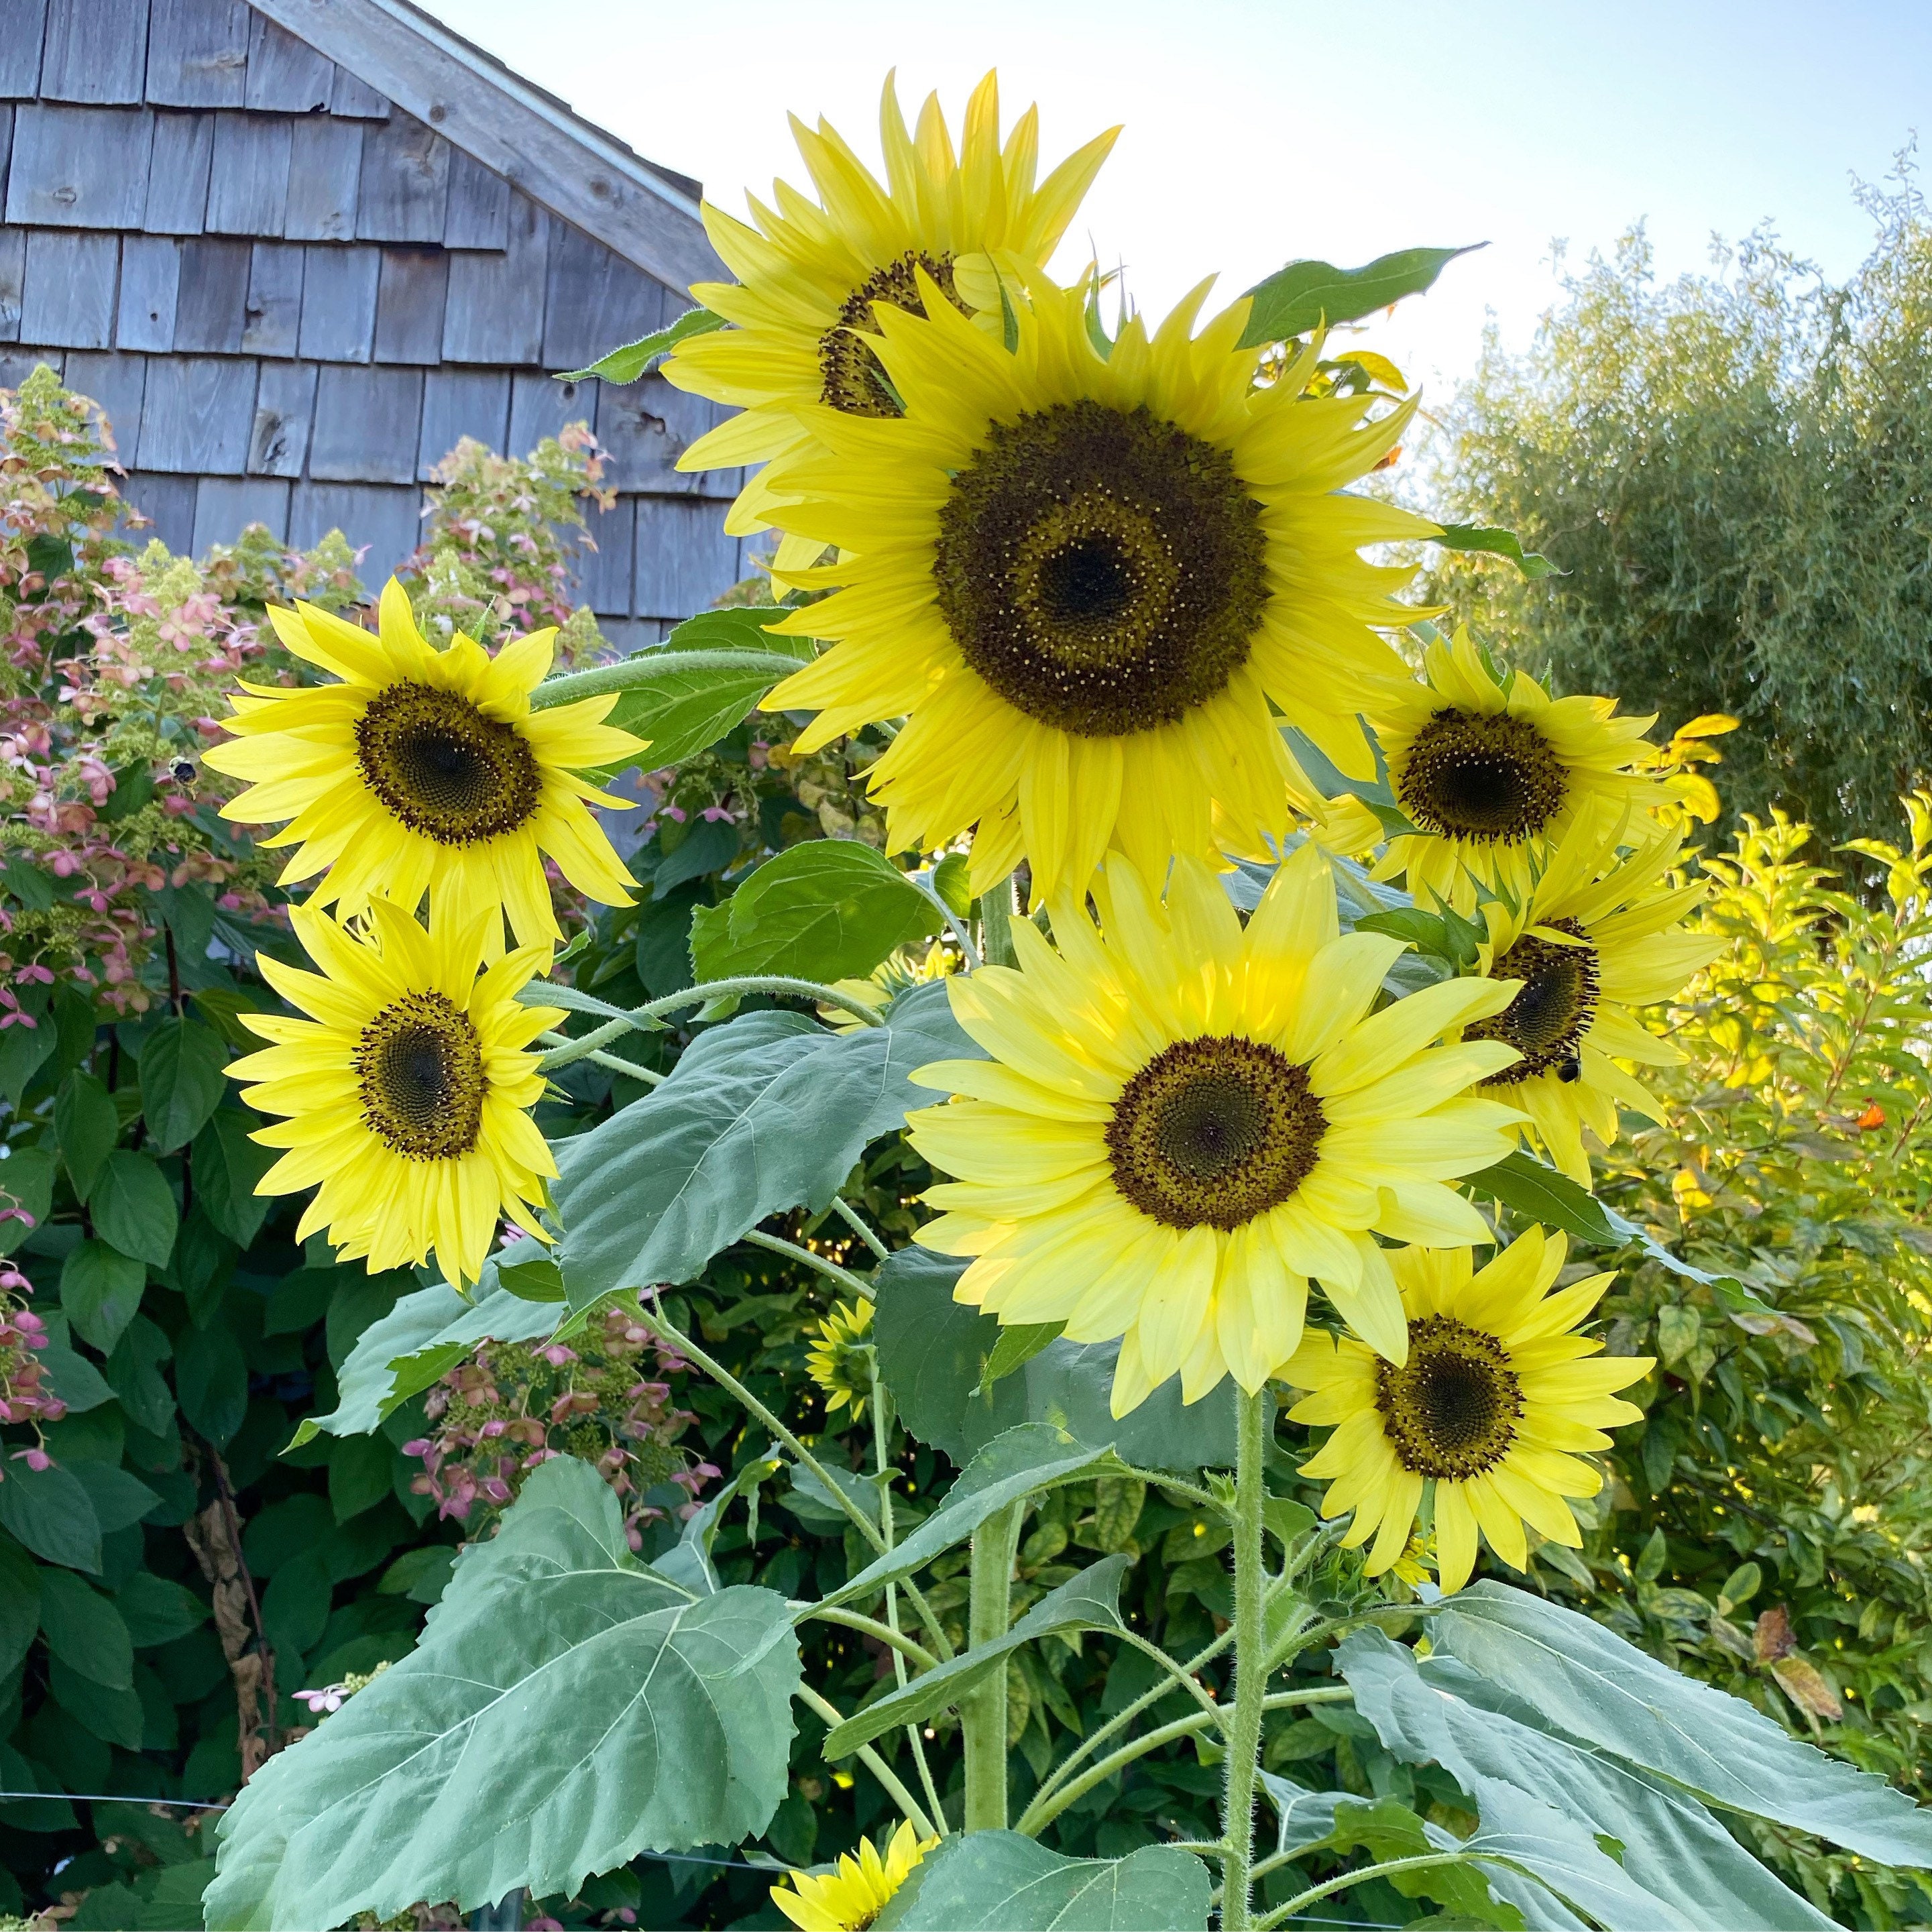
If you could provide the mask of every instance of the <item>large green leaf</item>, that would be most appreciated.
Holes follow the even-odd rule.
[[[147,1271],[142,1262],[100,1240],[82,1240],[69,1252],[61,1268],[60,1293],[62,1306],[80,1336],[104,1354],[111,1354],[137,1312],[146,1285]]]
[[[561,1304],[532,1302],[493,1284],[497,1257],[488,1261],[472,1300],[442,1283],[403,1296],[390,1311],[363,1330],[338,1372],[338,1406],[328,1414],[304,1419],[294,1438],[296,1446],[324,1432],[338,1436],[368,1435],[410,1396],[431,1387],[443,1373],[485,1340],[513,1342],[540,1340],[554,1331],[563,1313]]]
[[[1149,1846],[1119,1860],[1069,1858],[1015,1832],[982,1831],[949,1838],[920,1864],[874,1922],[878,1932],[1205,1932],[1212,1890],[1207,1869],[1192,1853]]]
[[[593,377],[611,384],[624,385],[639,380],[662,357],[690,338],[728,327],[725,319],[700,306],[686,309],[668,326],[611,350],[586,368],[557,374],[556,380],[573,382]]]
[[[1621,1862],[1626,1874],[1660,1904],[1694,1924],[1721,1923],[1740,1932],[1796,1932],[1796,1928],[1828,1928],[1833,1922],[1785,1887],[1694,1798],[1664,1780],[1604,1752],[1555,1735],[1537,1718],[1532,1686],[1505,1690],[1450,1657],[1432,1657],[1418,1665],[1412,1652],[1372,1630],[1352,1635],[1337,1650],[1337,1667],[1355,1692],[1355,1708],[1373,1724],[1384,1746],[1404,1762],[1440,1764],[1468,1790],[1481,1778],[1502,1780],[1557,1807],[1593,1831],[1616,1838],[1624,1847]]]
[[[979,1452],[958,1477],[940,1504],[907,1538],[823,1600],[831,1604],[865,1598],[893,1580],[908,1575],[965,1538],[994,1512],[1040,1490],[1120,1466],[1111,1452],[1080,1444],[1051,1426],[1028,1424],[1008,1430]]]
[[[983,1388],[984,1377],[1002,1331],[995,1319],[952,1300],[952,1288],[968,1264],[916,1246],[895,1253],[877,1275],[876,1336],[882,1372],[909,1430],[963,1465],[992,1437],[1024,1420],[1048,1424],[1096,1448],[1112,1444],[1124,1460],[1143,1468],[1174,1469],[1232,1466],[1235,1457],[1236,1408],[1232,1384],[1226,1382],[1196,1404],[1183,1403],[1178,1378],[1165,1383],[1126,1418],[1113,1418],[1109,1399],[1119,1343],[1082,1345],[1056,1339],[1025,1361],[1021,1371]]]
[[[122,1148],[109,1154],[88,1204],[96,1233],[122,1252],[160,1268],[169,1264],[178,1226],[178,1214],[173,1193],[156,1162],[145,1154]]]
[[[952,1019],[944,985],[916,988],[892,1003],[885,1024],[836,1034],[794,1012],[755,1012],[700,1035],[662,1085],[558,1150],[561,1176],[554,1195],[566,1232],[560,1258],[572,1305],[580,1308],[610,1291],[691,1280],[705,1262],[772,1213],[803,1204],[823,1210],[870,1141],[902,1125],[908,1108],[928,1103],[931,1096],[907,1080],[910,1070],[937,1059],[980,1054]]]
[[[1246,292],[1254,306],[1240,346],[1255,347],[1365,317],[1403,298],[1428,290],[1447,263],[1472,248],[1413,248],[1384,255],[1360,268],[1344,270],[1320,260],[1293,262]]]
[[[119,1115],[112,1095],[104,1083],[91,1073],[77,1069],[67,1074],[56,1093],[54,1113],[56,1142],[78,1198],[85,1202],[120,1133]]]
[[[257,1118],[232,1106],[219,1108],[194,1139],[190,1151],[197,1203],[217,1229],[244,1249],[252,1243],[266,1215],[270,1202],[254,1192],[256,1184],[279,1156],[275,1150],[256,1144],[250,1136]]]
[[[424,1898],[452,1900],[466,1911],[526,1885],[535,1894],[574,1895],[586,1876],[620,1865],[641,1850],[735,1844],[764,1831],[784,1792],[800,1658],[787,1605],[773,1592],[740,1586],[694,1602],[652,1574],[627,1550],[617,1500],[588,1466],[566,1456],[535,1472],[496,1538],[465,1551],[417,1646],[298,1745],[272,1759],[245,1786],[221,1824],[218,1875],[206,1898],[209,1928],[314,1928],[369,1910],[386,1918]]]
[[[176,1412],[173,1393],[160,1367],[172,1354],[172,1345],[158,1324],[137,1314],[119,1337],[106,1363],[106,1381],[128,1419],[152,1434],[160,1435]]]
[[[726,644],[716,624],[707,628],[705,648],[686,648],[687,626],[674,632],[665,647],[547,681],[532,694],[532,704],[539,709],[615,691],[618,700],[604,721],[648,741],[641,754],[601,770],[604,776],[638,764],[653,769],[677,762],[707,748],[740,724],[775,685],[799,668],[800,659],[782,649],[784,640],[764,640],[764,627],[785,614],[769,608],[706,614],[728,620],[738,639]]]
[[[38,1628],[41,1570],[10,1536],[0,1534],[0,1676],[9,1675],[27,1654]]]
[[[89,1493],[71,1471],[57,1464],[37,1472],[23,1461],[8,1461],[0,1488],[0,1526],[44,1562],[98,1574],[101,1566],[100,1528]]]
[[[722,905],[699,908],[692,921],[692,949],[698,982],[738,976],[778,974],[826,982],[868,975],[899,945],[937,932],[944,922],[935,903],[880,854],[856,840],[814,840],[791,848],[756,868]]]
[[[1441,526],[1435,541],[1448,549],[1496,554],[1516,563],[1526,579],[1533,581],[1556,573],[1556,567],[1540,554],[1526,552],[1514,532],[1495,526],[1449,524]]]
[[[1132,1559],[1122,1553],[1104,1558],[1050,1592],[1012,1624],[1004,1636],[958,1655],[913,1679],[908,1685],[867,1706],[832,1729],[824,1741],[822,1753],[828,1760],[845,1756],[890,1730],[918,1723],[952,1706],[996,1668],[1004,1671],[1007,1657],[1024,1644],[1056,1631],[1096,1629],[1118,1632],[1122,1628],[1118,1597],[1123,1576]]]
[[[1456,1596],[1431,1624],[1434,1646],[1529,1704],[1548,1727],[1654,1772],[1712,1804],[1815,1834],[1883,1863],[1921,1870],[1932,1866],[1932,1814],[1887,1783],[1798,1741],[1750,1705],[1667,1668],[1592,1619],[1520,1591],[1486,1581]]]
[[[69,1569],[48,1569],[40,1576],[40,1628],[52,1655],[88,1678],[112,1688],[128,1690],[133,1684],[134,1652],[129,1630],[115,1604]]]
[[[218,1034],[193,1019],[173,1018],[161,1020],[146,1037],[140,1065],[143,1113],[157,1151],[169,1154],[188,1144],[213,1114],[224,1093],[226,1049]]]

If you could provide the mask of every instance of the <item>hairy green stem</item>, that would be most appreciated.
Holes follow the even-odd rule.
[[[1234,1709],[1227,1726],[1226,1786],[1223,1813],[1223,1897],[1220,1918],[1221,1932],[1250,1932],[1250,1870],[1253,1862],[1254,1808],[1262,1727],[1268,1674],[1268,1639],[1264,1616],[1264,1392],[1240,1397],[1234,1532],[1234,1627],[1236,1633]]]
[[[1191,1673],[1157,1645],[1130,1629],[1120,1632],[1124,1640],[1148,1656],[1169,1677],[1172,1688],[1189,1695],[1210,1724],[1225,1726],[1228,1715]]]
[[[853,1232],[856,1234],[878,1261],[883,1262],[889,1258],[891,1250],[854,1208],[841,1196],[834,1195],[832,1204],[832,1209]]]
[[[1037,1816],[1058,1787],[1072,1775],[1076,1766],[1111,1738],[1130,1727],[1141,1714],[1172,1694],[1172,1687],[1164,1683],[1153,1687],[1090,1735],[1057,1766],[1051,1771],[1016,1828],[1028,1835],[1035,1834],[1055,1813]],[[1232,1642],[1232,1625],[1180,1667],[1190,1676],[1204,1666]],[[1197,1715],[1185,1720],[1190,1726],[1204,1726],[1205,1720]]]
[[[881,1527],[889,1550],[896,1541],[895,1514],[890,1493],[890,1425],[887,1414],[887,1397],[874,1361],[870,1408],[873,1424],[875,1469],[878,1479]],[[916,1724],[907,1724],[905,1733],[931,1811],[942,1834],[946,1828],[943,1808]],[[899,1636],[896,1585],[889,1582],[885,1593],[886,1622],[895,1640]],[[897,1688],[903,1690],[908,1682],[904,1658],[897,1642],[892,1646],[892,1663]]]
[[[1302,1892],[1252,1922],[1255,1932],[1267,1932],[1308,1906],[1366,1881],[1402,1872],[1478,1862],[1469,1852],[1449,1851],[1388,1861],[1346,1871]],[[1224,1904],[1222,1924],[1231,1924]]]
[[[1007,1702],[1006,1670],[991,1671],[981,1685],[959,1700],[964,1757],[964,1829],[1004,1829],[1007,1822]],[[969,1649],[978,1649],[1004,1636],[1010,1626],[1011,1577],[1025,1504],[1024,1498],[988,1516],[973,1534],[970,1547],[969,1588]]]
[[[770,670],[774,686],[800,668],[799,660],[772,652],[721,650],[669,652],[648,652],[540,682],[530,695],[531,709],[540,710],[643,685],[662,676],[666,670]]]
[[[656,1086],[662,1083],[668,1076],[598,1050],[594,1051],[573,1056],[573,1059],[587,1059],[591,1064]],[[574,1047],[579,1043],[560,1034],[548,1030],[537,1035],[537,1043],[550,1047]]]
[[[868,1302],[873,1299],[874,1292],[870,1284],[849,1270],[801,1245],[754,1228],[740,1238],[745,1241],[785,1256],[830,1278]]]
[[[800,1621],[826,1621],[869,1636],[908,1658],[922,1671],[937,1668],[939,1660],[930,1652],[896,1627],[842,1606],[824,1606],[808,1602],[794,1604]]]
[[[631,1030],[652,1030],[650,1022],[662,1016],[731,995],[766,994],[809,1000],[846,1011],[870,1026],[884,1024],[878,1008],[833,988],[816,982],[784,976],[748,976],[710,981],[643,1004],[543,1054],[538,1066],[544,1071],[585,1058]]]
[[[922,1837],[938,1837],[938,1828],[907,1787],[869,1744],[860,1746],[856,1755],[878,1779],[902,1812]],[[829,1701],[808,1685],[801,1683],[794,1694],[832,1728],[843,1721],[843,1714]]]

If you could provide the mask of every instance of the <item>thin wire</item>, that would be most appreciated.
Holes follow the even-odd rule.
[[[158,1804],[176,1808],[220,1810],[229,1808],[228,1802],[211,1803],[198,1801],[175,1800],[152,1795],[80,1793],[63,1791],[0,1792],[0,1802],[35,1798],[68,1798],[92,1802],[118,1802],[138,1805]]]

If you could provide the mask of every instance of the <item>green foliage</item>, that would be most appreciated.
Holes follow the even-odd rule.
[[[1360,268],[1347,271],[1318,260],[1295,261],[1245,292],[1253,300],[1252,314],[1241,341],[1244,346],[1258,346],[1360,320],[1410,296],[1426,292],[1448,263],[1470,248],[1412,248],[1384,256]]]
[[[1927,544],[1932,363],[1922,316],[1932,285],[1932,233],[1908,156],[1889,191],[1861,190],[1876,230],[1871,254],[1847,284],[1834,286],[1764,233],[1754,235],[1709,272],[1660,286],[1640,229],[1564,279],[1564,293],[1526,355],[1513,357],[1492,337],[1475,376],[1460,392],[1438,452],[1432,496],[1446,520],[1507,526],[1562,573],[1532,584],[1460,555],[1444,558],[1423,589],[1428,598],[1499,615],[1526,665],[1566,691],[1616,693],[1629,712],[1659,711],[1672,724],[1700,713],[1728,712],[1744,722],[1726,754],[1730,799],[1778,803],[1835,842],[1892,822],[1895,798],[1932,771],[1928,588],[1909,562]]]
[[[560,374],[556,380],[573,382],[595,376],[610,383],[624,384],[639,380],[664,356],[686,339],[727,326],[723,318],[701,307],[688,308],[665,328],[614,350],[584,368]]]
[[[1072,1860],[1058,1856],[1032,1840],[1011,1833],[982,1833],[953,1840],[926,1861],[874,1922],[881,1932],[966,1932],[969,1928],[999,1932],[1206,1932],[1210,1887],[1205,1868],[1191,1854],[1150,1847],[1118,1860]]]

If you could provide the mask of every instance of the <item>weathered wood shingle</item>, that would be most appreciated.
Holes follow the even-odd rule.
[[[132,468],[137,462],[148,358],[142,355],[76,352],[68,357],[62,380],[71,388],[94,400],[110,427],[119,461],[124,467]]]
[[[449,257],[442,249],[384,249],[379,284],[374,356],[378,363],[430,365],[441,361]]]
[[[507,218],[508,245],[502,252],[462,252],[452,256],[443,350],[446,361],[512,366],[535,364],[541,359],[544,329],[544,289],[550,226],[550,217],[530,198],[517,193],[512,196]]]
[[[208,113],[163,112],[154,116],[152,161],[143,227],[150,232],[194,236],[202,232],[212,154],[214,116]]]
[[[12,343],[19,341],[25,272],[27,232],[21,229],[0,230],[0,342]]]
[[[235,354],[240,351],[244,328],[252,248],[245,240],[204,236],[190,238],[182,244],[182,267],[177,303],[174,346],[178,350]]]
[[[112,342],[119,239],[112,235],[36,229],[28,232],[22,304],[21,340],[65,348],[104,349]]]
[[[217,115],[205,224],[208,232],[278,238],[284,233],[290,173],[291,122],[282,116],[224,111]]]
[[[362,123],[316,116],[297,122],[292,130],[290,173],[284,233],[291,240],[346,242],[354,238],[362,162]]]
[[[368,362],[372,350],[381,250],[374,248],[313,246],[307,248],[299,346],[302,356],[325,360]]]
[[[415,481],[424,378],[420,370],[330,364],[321,370],[308,459],[308,474],[317,481],[407,483]]]
[[[552,370],[570,370],[589,364],[609,349],[660,327],[666,291],[662,286],[580,231],[558,223],[552,226],[547,272],[542,358]]]
[[[507,446],[511,376],[505,371],[440,369],[430,371],[426,377],[416,474],[419,480],[428,480],[433,469],[466,436],[500,452]]]
[[[259,242],[252,248],[242,346],[243,352],[272,357],[292,357],[297,351],[306,250],[297,244]]]
[[[256,366],[251,360],[178,355],[154,358],[148,368],[142,412],[140,461],[146,470],[200,475],[242,475],[254,425]]]
[[[292,479],[302,476],[306,460],[319,371],[314,363],[262,363],[246,465],[250,472]]]
[[[0,99],[34,98],[38,91],[44,41],[46,0],[13,0],[4,12],[5,32],[0,34]]]
[[[290,483],[260,476],[233,478],[204,476],[196,488],[193,552],[200,556],[214,544],[232,544],[248,525],[260,522],[284,538],[288,526]]]
[[[386,122],[364,130],[357,232],[359,238],[370,241],[420,243],[442,242],[446,221],[450,161],[450,146],[440,134],[410,116],[397,112]]]
[[[250,110],[303,115],[327,112],[335,82],[334,64],[284,28],[257,13],[251,20],[244,105]]]
[[[178,241],[167,236],[131,235],[122,238],[120,285],[116,339],[121,349],[165,353],[173,348],[182,245]]]
[[[244,0],[151,0],[146,98],[156,105],[200,108],[239,108],[244,105],[251,9]],[[91,8],[100,0],[81,0]]]
[[[459,150],[452,150],[446,222],[442,240],[448,248],[501,250],[507,246],[510,190],[508,182]]]
[[[140,228],[147,199],[153,118],[138,109],[106,109],[35,103],[17,109],[5,206],[8,224],[98,229]]]
[[[44,100],[101,104],[140,102],[143,95],[149,20],[149,0],[49,0],[38,92]]]

